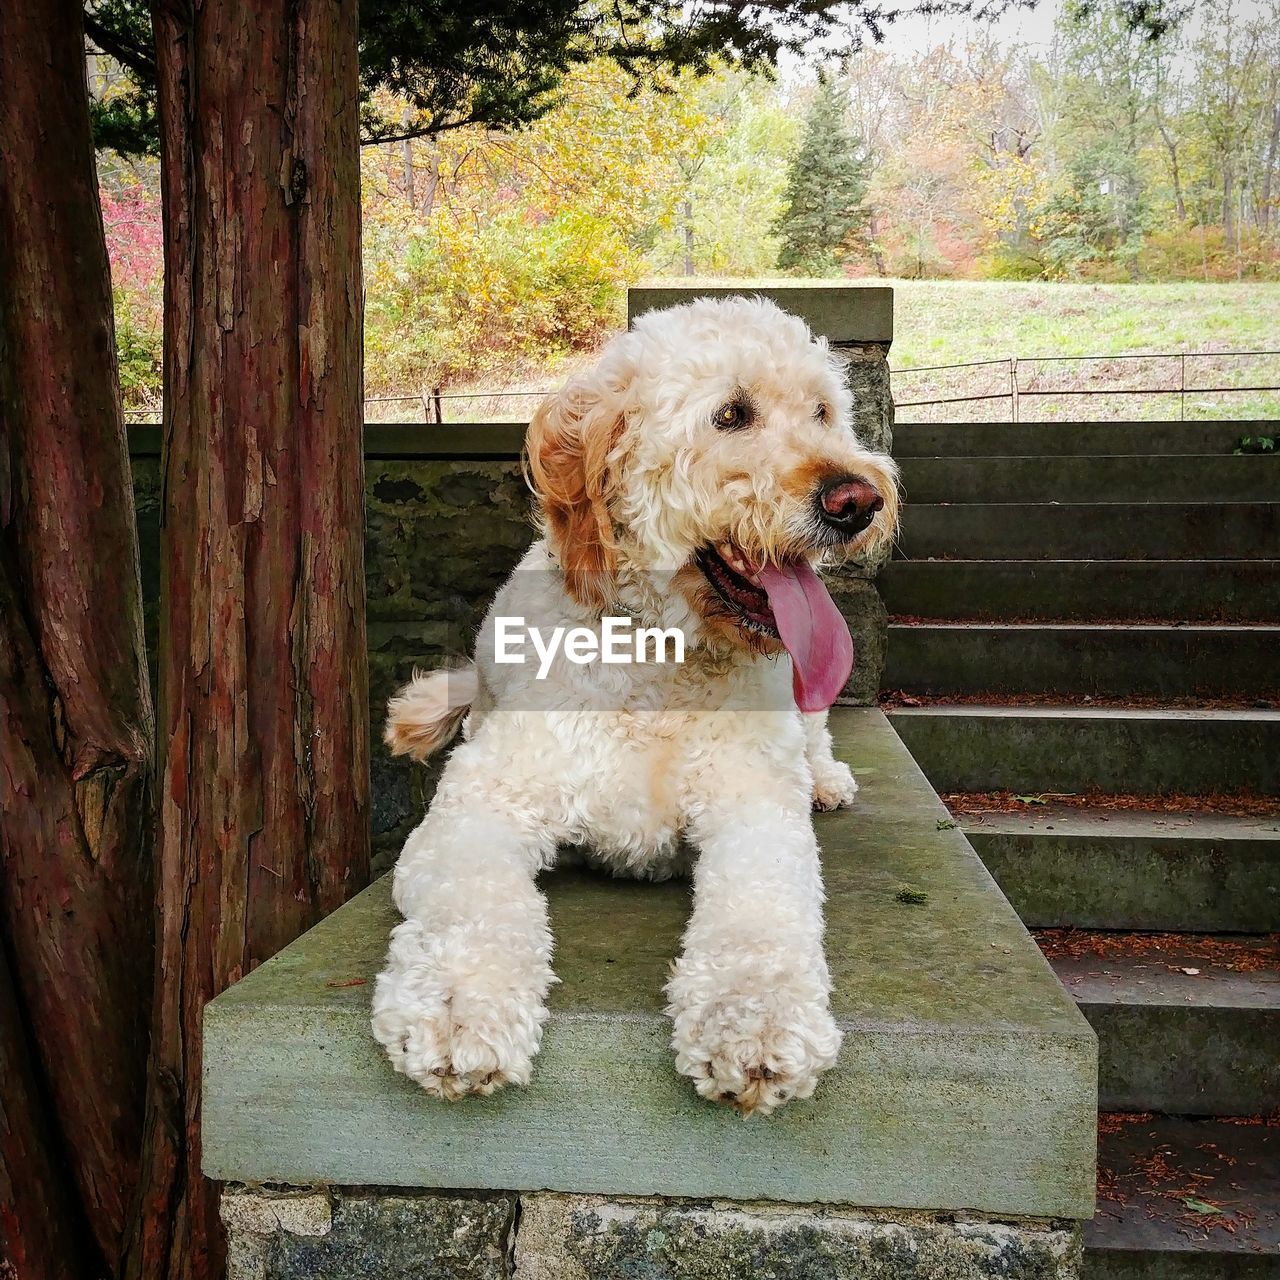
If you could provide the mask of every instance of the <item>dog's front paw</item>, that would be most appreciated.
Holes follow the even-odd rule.
[[[375,1006],[373,1025],[375,1038],[383,1045],[394,1068],[417,1082],[433,1095],[453,1102],[468,1095],[486,1096],[508,1084],[524,1085],[529,1081],[533,1057],[538,1049],[543,1010],[531,1010],[512,1000],[494,1000],[483,1014],[473,1009],[464,1019],[453,1011],[455,999],[447,998],[434,1002],[402,1004],[387,1001]]]
[[[507,1084],[527,1085],[547,1014],[536,983],[514,983],[510,974],[500,975],[497,982],[486,985],[481,966],[464,980],[439,969],[424,955],[416,965],[404,965],[394,946],[387,967],[377,980],[372,1011],[372,1030],[395,1070],[412,1078],[432,1095],[451,1101],[470,1095],[486,1096]]]
[[[811,1097],[822,1073],[834,1064],[842,1038],[823,999],[794,999],[781,990],[719,995],[701,1004],[679,1006],[674,999],[669,1012],[673,1017],[677,1069],[692,1080],[700,1096],[734,1106],[742,1115],[768,1114],[786,1101]]]
[[[857,795],[858,787],[850,767],[842,761],[830,760],[813,765],[813,784],[812,803],[814,809],[822,811],[849,806]]]

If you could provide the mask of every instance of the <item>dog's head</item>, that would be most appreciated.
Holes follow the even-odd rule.
[[[547,533],[575,598],[592,607],[608,607],[621,566],[667,573],[708,631],[762,653],[790,649],[800,678],[807,663],[815,685],[833,683],[831,647],[849,642],[831,633],[840,615],[813,570],[813,564],[866,549],[893,537],[898,504],[896,470],[890,457],[865,450],[852,429],[852,399],[839,358],[799,320],[762,299],[703,300],[645,315],[607,347],[599,362],[542,405],[528,430],[529,465]]]

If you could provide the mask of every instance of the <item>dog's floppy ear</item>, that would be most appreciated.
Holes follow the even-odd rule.
[[[530,423],[526,440],[529,473],[539,501],[542,520],[565,575],[567,589],[576,600],[590,608],[603,608],[611,597],[617,559],[608,499],[612,482],[607,461],[624,427],[621,395],[605,386],[598,372],[574,379],[540,406]]]

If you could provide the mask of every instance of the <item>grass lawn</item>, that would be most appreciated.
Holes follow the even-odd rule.
[[[1280,385],[1280,354],[1244,358],[1210,357],[1054,362],[1035,358],[1280,350],[1280,284],[1188,284],[1136,285],[896,281],[895,340],[890,354],[900,421],[1009,419],[1013,376],[1008,363],[988,368],[910,373],[929,366],[1017,357],[1020,420],[1156,418],[1280,418],[1280,392],[1247,389]],[[911,405],[915,401],[964,396],[990,396],[946,405]],[[1105,391],[1105,395],[1047,394],[1082,390]],[[1139,394],[1159,387],[1169,394]]]
[[[894,369],[1006,357],[1280,349],[1280,284],[1208,284],[1110,285],[977,282],[889,281],[895,289],[895,338],[890,358]]]

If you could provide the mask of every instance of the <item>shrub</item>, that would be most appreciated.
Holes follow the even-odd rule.
[[[1001,244],[977,261],[974,268],[974,276],[979,279],[1016,282],[1025,282],[1045,279],[1048,272],[1044,262],[1026,249]]]
[[[396,214],[391,225],[366,227],[366,383],[371,393],[391,388],[426,387],[467,379],[499,376],[531,360],[552,360],[593,344],[608,329],[618,327],[624,287],[637,273],[637,255],[611,223],[582,210],[569,209],[543,220],[526,210],[503,211],[479,225],[446,209],[437,212],[428,224],[415,224]]]
[[[126,408],[154,408],[160,405],[162,380],[162,329],[149,314],[138,315],[132,310],[130,296],[125,290],[118,288],[113,291],[117,350],[122,401]]]
[[[154,408],[160,404],[162,379],[162,348],[163,248],[160,199],[141,183],[116,190],[104,182],[99,190],[113,289],[117,349],[122,399],[126,408]]]
[[[1151,233],[1146,239],[1138,255],[1138,266],[1143,277],[1156,280],[1176,280],[1229,281],[1243,279],[1280,281],[1280,240],[1262,236],[1253,228],[1241,230],[1239,252],[1230,252],[1221,226],[1181,225]]]

